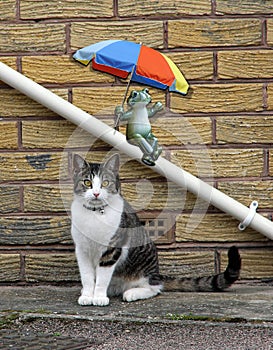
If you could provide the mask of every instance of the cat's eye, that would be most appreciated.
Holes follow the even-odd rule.
[[[107,187],[109,185],[109,181],[108,180],[104,180],[102,183],[102,187]]]
[[[90,180],[86,179],[85,181],[84,179],[84,185],[87,187],[91,187],[92,183]]]

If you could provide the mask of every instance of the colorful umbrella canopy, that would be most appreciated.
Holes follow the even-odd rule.
[[[87,66],[91,60],[93,69],[109,73],[124,79],[131,73],[131,81],[140,83],[161,89],[169,88],[169,91],[177,92],[186,95],[189,85],[179,69],[172,60],[162,53],[144,45],[124,40],[105,40],[83,48],[77,51],[73,56],[74,59]]]

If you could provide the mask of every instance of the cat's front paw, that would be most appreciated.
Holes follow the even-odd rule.
[[[93,298],[93,305],[98,306],[105,306],[109,305],[109,298],[107,297],[97,297]]]
[[[93,305],[93,298],[90,296],[89,296],[84,295],[80,296],[78,300],[78,304],[82,306]]]
[[[135,290],[135,288],[133,289],[128,290],[123,293],[123,300],[129,302],[135,301],[141,298],[139,297],[138,293]]]

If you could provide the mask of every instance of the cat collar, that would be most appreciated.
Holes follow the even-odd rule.
[[[99,207],[93,207],[83,204],[83,207],[87,209],[88,210],[94,211],[98,211],[102,214],[104,214],[105,210],[104,209],[108,204],[103,205]]]

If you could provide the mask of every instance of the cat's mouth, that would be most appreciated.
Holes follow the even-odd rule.
[[[100,205],[105,203],[105,201],[100,198],[93,198],[86,201],[86,202],[91,205]]]
[[[90,205],[93,206],[91,205],[97,206],[102,205],[106,202],[105,201],[103,197],[100,193],[91,193],[88,191],[85,195],[85,202]]]

